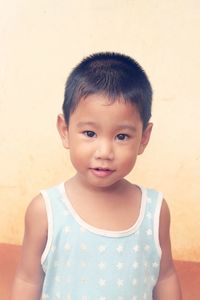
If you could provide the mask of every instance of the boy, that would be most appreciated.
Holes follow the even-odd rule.
[[[115,53],[98,53],[84,59],[72,72],[67,80],[62,114],[58,116],[57,125],[64,147],[70,151],[70,157],[77,174],[66,182],[45,191],[33,199],[26,212],[26,222],[22,256],[13,289],[12,300],[66,299],[79,300],[140,300],[144,299],[169,300],[181,300],[181,295],[176,273],[173,266],[169,233],[170,220],[168,207],[161,194],[154,190],[142,188],[127,181],[125,177],[134,167],[138,155],[142,154],[148,144],[153,124],[149,122],[151,115],[152,89],[146,74],[134,60],[127,56]]]

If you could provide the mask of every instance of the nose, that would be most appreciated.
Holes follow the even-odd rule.
[[[114,156],[114,152],[113,145],[112,141],[107,141],[109,140],[101,139],[97,145],[95,153],[95,159],[109,160],[113,160]]]

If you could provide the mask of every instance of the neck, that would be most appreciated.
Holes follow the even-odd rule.
[[[124,178],[120,180],[112,185],[104,187],[98,187],[92,186],[86,182],[77,174],[69,180],[70,185],[73,185],[73,187],[85,192],[94,194],[98,196],[99,195],[105,195],[114,194],[118,195],[119,194],[123,194],[123,192],[129,187],[133,185],[125,179]]]

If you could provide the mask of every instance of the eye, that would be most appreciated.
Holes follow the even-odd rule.
[[[87,137],[92,138],[96,136],[96,133],[92,131],[84,131],[83,134]]]
[[[121,141],[124,141],[128,139],[130,137],[126,134],[123,134],[121,133],[117,135],[116,138]]]

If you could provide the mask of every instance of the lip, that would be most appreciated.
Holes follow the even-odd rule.
[[[96,167],[94,168],[90,168],[91,172],[96,176],[101,177],[106,177],[110,175],[115,171],[113,170],[108,168]]]

